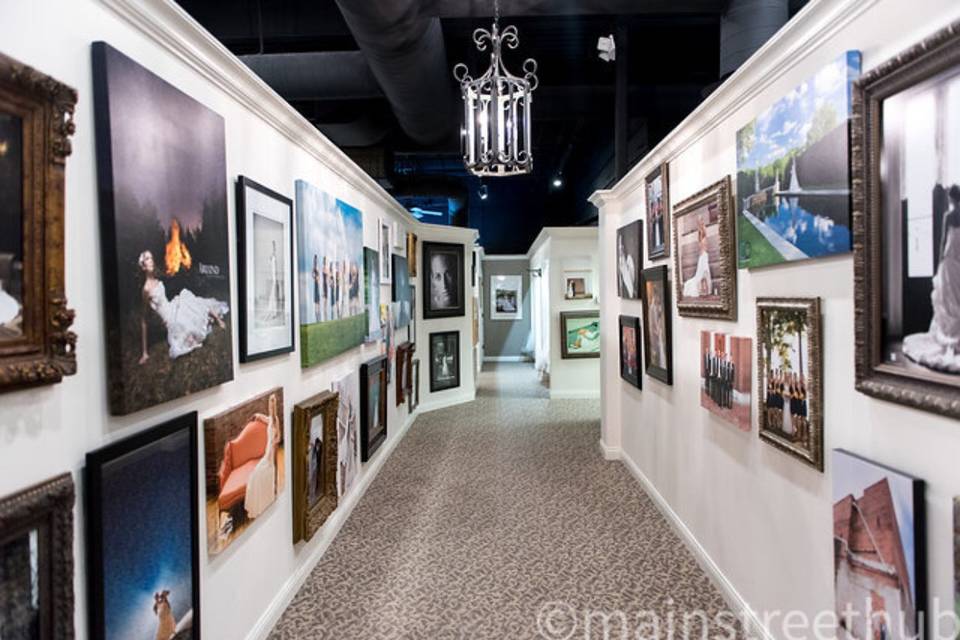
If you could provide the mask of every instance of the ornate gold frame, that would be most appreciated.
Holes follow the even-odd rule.
[[[676,205],[671,217],[673,249],[674,277],[676,288],[676,303],[679,315],[686,317],[696,317],[735,321],[737,317],[737,272],[735,238],[735,211],[732,201],[731,178],[727,176]],[[683,216],[688,215],[710,201],[717,201],[720,212],[719,228],[720,260],[723,276],[720,293],[720,302],[684,302],[681,263],[681,254],[679,246],[679,222]]]
[[[293,542],[309,541],[338,505],[337,480],[338,448],[337,433],[337,417],[339,401],[339,392],[325,391],[294,405],[293,417]],[[310,427],[313,417],[323,415],[323,440],[322,469],[323,495],[311,509],[309,503],[308,476],[310,448]]]
[[[824,434],[823,423],[822,326],[820,298],[757,298],[757,342],[757,372],[758,388],[757,392],[759,437],[775,447],[805,462],[820,472],[824,471]],[[764,410],[765,374],[767,367],[764,345],[766,341],[766,325],[763,318],[765,310],[786,308],[804,311],[808,337],[806,354],[809,365],[808,388],[812,393],[809,403],[808,415],[810,427],[809,446],[805,447],[782,436],[778,430],[771,429],[767,422],[767,415]]]
[[[73,117],[77,94],[75,90],[32,68],[0,54],[0,110],[21,117],[23,136],[23,200],[24,296],[22,336],[0,343],[0,392],[29,386],[55,383],[76,372],[76,334],[69,330],[75,314],[67,305],[65,294],[64,241],[64,185],[65,163],[72,150],[70,139],[75,130]]]

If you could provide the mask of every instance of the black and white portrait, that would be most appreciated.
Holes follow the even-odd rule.
[[[422,251],[424,264],[423,272],[427,291],[424,301],[424,318],[432,318],[462,316],[465,312],[464,281],[464,246],[459,244],[424,242]]]
[[[640,271],[642,264],[642,247],[641,243],[642,231],[642,222],[638,220],[617,230],[617,285],[618,295],[623,298],[636,299],[640,298]]]
[[[429,338],[430,354],[430,392],[440,391],[460,386],[459,334],[456,330],[448,332],[431,333]]]

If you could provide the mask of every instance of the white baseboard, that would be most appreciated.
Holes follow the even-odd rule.
[[[601,438],[598,442],[598,444],[604,459],[609,461],[620,460],[622,453],[620,448],[608,446]]]
[[[600,391],[598,390],[593,391],[573,390],[569,391],[563,390],[556,390],[550,389],[550,399],[600,399]]]
[[[740,619],[744,626],[744,630],[748,638],[758,638],[762,640],[775,640],[773,635],[761,622],[756,613],[741,595],[700,543],[695,536],[630,456],[625,451],[619,450],[619,457],[624,465],[638,481],[695,557],[701,567],[708,575],[719,589],[727,604]]]
[[[529,359],[521,355],[515,356],[484,356],[483,361],[486,362],[529,362]]]
[[[367,462],[359,483],[351,489],[314,537],[307,545],[316,545],[303,558],[299,568],[281,588],[273,600],[247,635],[245,640],[263,640],[267,638],[284,612],[331,544],[350,515],[380,471],[382,467],[411,426],[419,413],[419,408],[409,415],[399,431],[392,435],[375,454],[372,460]]]
[[[475,391],[466,394],[452,395],[448,397],[443,397],[427,402],[422,402],[418,408],[418,413],[425,413],[465,403],[470,402],[476,399]]]

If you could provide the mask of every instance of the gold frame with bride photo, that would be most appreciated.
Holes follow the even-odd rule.
[[[682,316],[732,320],[737,318],[736,287],[737,271],[735,247],[735,221],[732,203],[730,176],[725,177],[683,201],[676,206],[672,217],[675,275],[678,313]]]
[[[864,75],[853,90],[852,150],[856,351],[856,388],[869,396],[960,419],[960,241],[960,166],[950,166],[950,158],[957,156],[949,147],[960,132],[960,93],[960,24],[955,23]],[[926,165],[907,162],[907,148],[920,148],[929,159]]]

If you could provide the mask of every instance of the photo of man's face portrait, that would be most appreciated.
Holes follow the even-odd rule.
[[[455,255],[444,253],[436,253],[431,256],[430,265],[431,297],[431,304],[434,309],[446,309],[453,308],[458,305],[457,272],[455,261]]]

